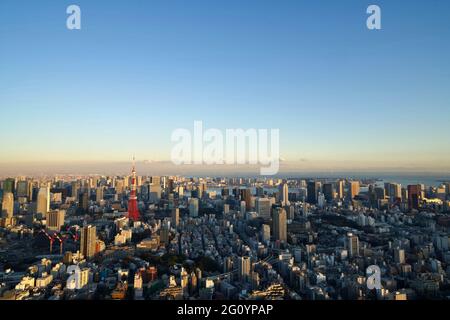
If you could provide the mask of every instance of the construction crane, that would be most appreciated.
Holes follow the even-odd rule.
[[[80,228],[77,226],[69,226],[66,231],[73,239],[76,243],[79,239],[78,230]]]
[[[56,233],[53,235],[53,239],[57,239],[55,240],[59,241],[60,249],[60,255],[64,254],[63,253],[63,245],[65,240],[67,240],[67,236],[59,235]]]
[[[42,233],[46,236],[50,243],[50,255],[52,252],[53,245],[54,239],[55,238],[51,236],[43,229],[39,232]]]

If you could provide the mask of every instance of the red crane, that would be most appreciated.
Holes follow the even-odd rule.
[[[63,251],[63,244],[66,239],[67,241],[67,236],[59,235],[56,233],[53,236],[53,238],[59,241],[60,247],[60,255],[62,255]]]
[[[72,237],[75,242],[77,242],[79,240],[78,229],[79,229],[78,226],[71,226],[71,227],[69,226],[66,231],[67,231],[68,234]]]
[[[52,249],[54,240],[54,237],[50,236],[46,231],[42,229],[40,232],[41,233],[43,233],[48,239],[50,243],[50,254],[52,253]]]

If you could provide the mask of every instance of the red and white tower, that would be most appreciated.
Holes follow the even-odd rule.
[[[138,207],[137,198],[137,184],[135,166],[135,160],[133,156],[132,178],[131,179],[131,188],[128,205],[128,218],[134,221],[138,221],[140,219],[140,215]]]

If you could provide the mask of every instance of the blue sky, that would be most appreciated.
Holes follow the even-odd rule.
[[[7,163],[40,161],[125,161],[135,152],[137,159],[168,160],[171,148],[170,135],[175,128],[192,128],[194,120],[202,120],[205,127],[224,128],[281,128],[281,157],[291,161],[302,159],[321,162],[327,168],[335,162],[373,162],[399,165],[449,167],[450,157],[450,1],[362,1],[358,0],[332,1],[264,1],[258,0],[172,1],[41,1],[1,0],[0,5],[0,127],[1,145],[0,162]],[[366,7],[377,3],[382,9],[382,31],[369,31],[366,27]],[[82,13],[82,31],[66,30],[66,7],[71,4],[80,5]]]

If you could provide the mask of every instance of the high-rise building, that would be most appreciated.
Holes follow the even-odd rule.
[[[323,186],[323,193],[326,200],[326,201],[330,202],[334,199],[335,195],[334,188],[332,183],[324,183]]]
[[[39,190],[37,198],[37,209],[36,213],[38,213],[44,215],[50,210],[50,189],[47,187],[41,187]]]
[[[173,227],[177,228],[179,225],[180,216],[179,212],[179,208],[173,208],[172,211],[171,220]]]
[[[261,235],[262,241],[267,242],[271,241],[270,240],[270,226],[267,224],[263,224],[262,226]]]
[[[358,181],[350,181],[349,184],[349,200],[353,200],[358,194],[359,196],[360,190],[360,182]]]
[[[17,184],[17,197],[28,198],[26,199],[31,200],[32,194],[32,184],[27,180],[23,181],[19,181]]]
[[[46,221],[47,229],[51,231],[60,231],[61,227],[64,225],[65,215],[65,210],[54,210],[46,213]]]
[[[344,184],[342,180],[338,180],[336,183],[336,190],[337,196],[339,199],[343,199],[344,195]]]
[[[259,197],[263,197],[264,195],[264,188],[261,186],[257,186],[256,189],[256,196]]]
[[[375,187],[374,190],[375,196],[376,194],[376,199],[379,200],[384,200],[385,198],[385,189],[381,187]]]
[[[151,176],[151,183],[156,186],[161,186],[161,177],[157,176],[153,176],[152,178]]]
[[[99,202],[103,200],[104,196],[104,192],[103,187],[97,187],[96,190],[96,201]]]
[[[256,201],[256,212],[258,213],[259,217],[263,218],[266,221],[270,220],[271,216],[271,203],[269,199],[267,198],[258,198]]]
[[[3,194],[2,205],[2,215],[0,215],[4,218],[12,218],[14,213],[14,198],[13,193],[9,192],[7,192]]]
[[[288,199],[289,191],[288,184],[286,183],[281,183],[279,187],[281,203],[282,206],[286,206],[290,204]]]
[[[89,208],[89,195],[88,191],[85,191],[79,194],[79,208],[83,210],[83,211],[87,211]]]
[[[414,210],[412,209],[418,210],[420,205],[420,202],[422,198],[421,196],[422,194],[422,189],[421,185],[417,184],[419,185],[408,185],[407,189],[408,191],[408,206],[410,210]]]
[[[198,217],[199,211],[199,199],[195,198],[191,198],[189,201],[189,213],[190,217]]]
[[[276,208],[273,215],[273,231],[274,239],[283,242],[287,242],[287,220],[286,213],[285,209],[281,208]]]
[[[78,199],[79,193],[80,186],[79,188],[79,182],[77,181],[73,181],[71,184],[71,196],[76,199]]]
[[[251,190],[248,188],[244,189],[241,189],[241,198],[244,202],[245,200],[246,207],[246,211],[251,211],[252,209],[252,197]]]
[[[318,199],[319,187],[320,189],[320,183],[316,181],[309,181],[307,184],[307,202],[311,204],[316,204]]]
[[[250,279],[251,271],[251,258],[247,256],[243,256],[238,258],[238,270],[239,280],[243,282],[249,282],[251,278]]]
[[[396,200],[397,199],[402,199],[401,184],[393,183],[385,183],[385,190],[386,194],[390,199],[392,201]]]
[[[346,247],[348,251],[350,257],[354,257],[359,255],[359,240],[358,236],[352,233],[348,233],[346,237]]]
[[[405,251],[402,249],[398,248],[394,250],[394,258],[395,262],[401,264],[405,263]]]
[[[13,178],[8,178],[4,181],[3,182],[3,192],[6,193],[10,193],[14,194],[15,190],[16,180]]]
[[[95,256],[96,248],[96,227],[91,225],[86,225],[88,226],[83,227],[81,231],[80,247],[80,251],[83,256],[88,259],[89,259]]]

